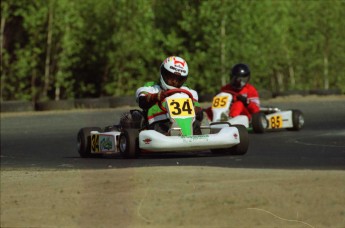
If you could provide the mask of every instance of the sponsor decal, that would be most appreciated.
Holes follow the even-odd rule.
[[[175,58],[173,58],[175,67],[177,64],[183,65],[182,66],[183,68],[185,66],[185,62],[180,61]]]
[[[183,138],[187,138],[198,139],[202,139],[209,138],[209,135],[194,135],[190,136],[180,136]]]
[[[179,72],[186,73],[186,70],[182,69],[179,69],[173,66],[170,66],[170,70],[171,69],[176,72]]]
[[[199,141],[208,141],[209,139],[209,135],[194,135],[192,136],[181,136],[182,139],[184,143],[189,143]]]
[[[103,151],[109,151],[113,149],[113,143],[111,139],[110,140],[110,136],[105,136],[107,137],[102,137],[100,141],[100,150]]]
[[[146,144],[150,144],[151,141],[153,141],[149,138],[147,138],[142,141]]]
[[[236,140],[238,137],[238,136],[235,132],[233,135]]]

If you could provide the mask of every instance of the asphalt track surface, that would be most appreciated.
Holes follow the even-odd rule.
[[[83,127],[97,126],[102,127],[118,123],[121,114],[131,108],[99,110],[88,110],[61,112],[44,112],[25,115],[7,115],[1,117],[1,169],[24,169],[28,168],[45,169],[97,169],[162,166],[203,166],[241,168],[305,169],[318,170],[345,170],[345,100],[332,101],[292,102],[274,105],[284,110],[289,109],[300,109],[305,115],[305,126],[300,132],[283,130],[261,134],[250,134],[250,145],[247,154],[243,156],[214,156],[208,151],[197,153],[159,154],[142,156],[137,159],[122,159],[118,156],[111,156],[100,158],[80,158],[77,152],[76,139],[78,130]]]

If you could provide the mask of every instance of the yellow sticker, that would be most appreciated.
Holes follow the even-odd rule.
[[[212,108],[224,108],[226,105],[228,101],[228,96],[217,96],[213,98]]]
[[[91,145],[92,151],[97,152],[99,152],[99,135],[94,134],[94,135],[91,136]]]
[[[169,109],[169,113],[171,117],[191,117],[195,116],[194,107],[191,99],[189,98],[169,98],[167,102]]]
[[[281,115],[275,115],[271,117],[270,118],[270,128],[274,129],[281,128],[282,128],[283,124],[282,117]]]

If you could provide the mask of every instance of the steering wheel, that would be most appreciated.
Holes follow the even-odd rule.
[[[165,92],[165,95],[169,96],[174,94],[177,93],[183,93],[189,96],[189,99],[190,97],[193,101],[193,96],[190,91],[183,89],[177,88],[179,89],[171,89]],[[165,112],[167,112],[167,109],[163,106],[161,101],[157,103],[159,104],[158,105],[162,111],[163,110]]]

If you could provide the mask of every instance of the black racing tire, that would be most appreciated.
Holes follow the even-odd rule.
[[[292,110],[292,117],[293,127],[291,128],[287,128],[287,130],[296,131],[298,131],[303,127],[304,123],[304,117],[303,113],[299,110]]]
[[[123,131],[120,135],[119,142],[119,147],[120,153],[123,158],[130,159],[136,158],[138,157],[140,152],[139,147],[139,140],[138,142],[139,134],[139,130],[137,129],[123,129]]]
[[[211,149],[211,153],[215,155],[224,155],[228,154],[229,150],[228,152],[228,149],[224,148],[226,149]]]
[[[232,147],[231,147],[229,151],[231,155],[243,155],[247,153],[249,146],[249,135],[246,127],[242,125],[234,125],[238,130],[239,133],[240,143]]]
[[[80,156],[80,157],[84,158],[97,157],[100,155],[91,154],[91,136],[90,132],[93,131],[97,131],[101,132],[101,128],[97,127],[87,127],[79,130],[77,137],[78,152]]]
[[[264,113],[262,112],[257,112],[259,113],[254,113],[252,116],[252,123],[253,131],[256,133],[264,133],[268,127],[268,122]]]

